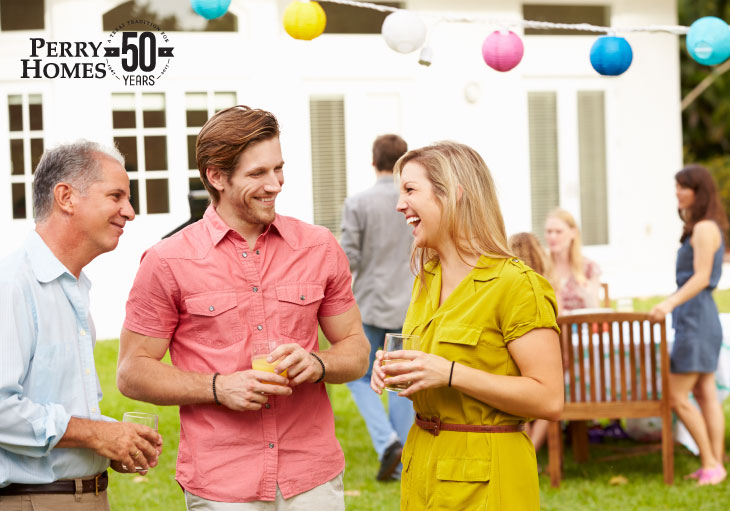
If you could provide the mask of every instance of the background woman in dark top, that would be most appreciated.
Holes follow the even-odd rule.
[[[723,465],[724,445],[724,415],[716,394],[715,372],[722,343],[722,332],[717,309],[711,294],[720,279],[725,237],[728,226],[727,216],[722,206],[715,182],[707,169],[699,165],[689,165],[675,175],[679,215],[684,223],[676,268],[678,290],[664,301],[654,307],[650,313],[654,319],[661,320],[671,311],[675,336],[671,357],[670,391],[673,408],[692,436],[700,450],[701,468],[687,477],[698,479],[698,485],[717,484],[725,479],[726,471]],[[689,400],[690,391],[694,395],[701,412]]]

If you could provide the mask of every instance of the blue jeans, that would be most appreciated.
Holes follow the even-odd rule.
[[[371,374],[376,351],[384,346],[385,332],[400,332],[400,329],[388,330],[369,325],[363,324],[364,332],[370,343],[371,347],[369,368],[367,374],[360,379],[347,383],[353,398],[364,420],[379,459],[381,459],[386,448],[398,439],[404,445],[409,430],[414,421],[414,411],[411,401],[392,392],[388,392],[388,415],[386,413],[380,396],[373,391],[370,387]],[[400,475],[400,465],[395,473]]]

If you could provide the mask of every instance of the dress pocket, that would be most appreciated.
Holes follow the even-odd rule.
[[[293,339],[307,340],[316,334],[317,322],[317,313],[324,296],[322,284],[316,283],[284,283],[276,285],[276,290],[279,309],[279,329],[280,333]]]
[[[487,510],[488,486],[491,475],[491,465],[489,461],[481,458],[443,458],[436,461],[436,478],[429,509],[444,511],[451,511],[455,510],[466,511]]]
[[[241,324],[237,307],[238,303],[235,290],[225,290],[200,293],[186,297],[184,301],[187,311],[190,315],[192,325],[198,342],[216,348],[223,348],[241,341],[243,337]]]

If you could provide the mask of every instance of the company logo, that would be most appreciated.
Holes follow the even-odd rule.
[[[21,58],[22,71],[21,78],[30,79],[102,79],[109,75],[129,86],[153,86],[168,70],[172,62],[174,47],[170,45],[169,37],[157,24],[144,20],[130,20],[119,25],[102,42],[88,41],[48,41],[42,38],[30,38],[30,52],[28,58]]]

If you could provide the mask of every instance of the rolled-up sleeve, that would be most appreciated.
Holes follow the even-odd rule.
[[[35,312],[18,284],[0,286],[0,376],[0,448],[21,455],[32,457],[45,457],[64,435],[69,422],[70,416],[62,405],[54,403],[36,403],[24,396],[22,384],[28,372],[35,335],[34,319]]]

